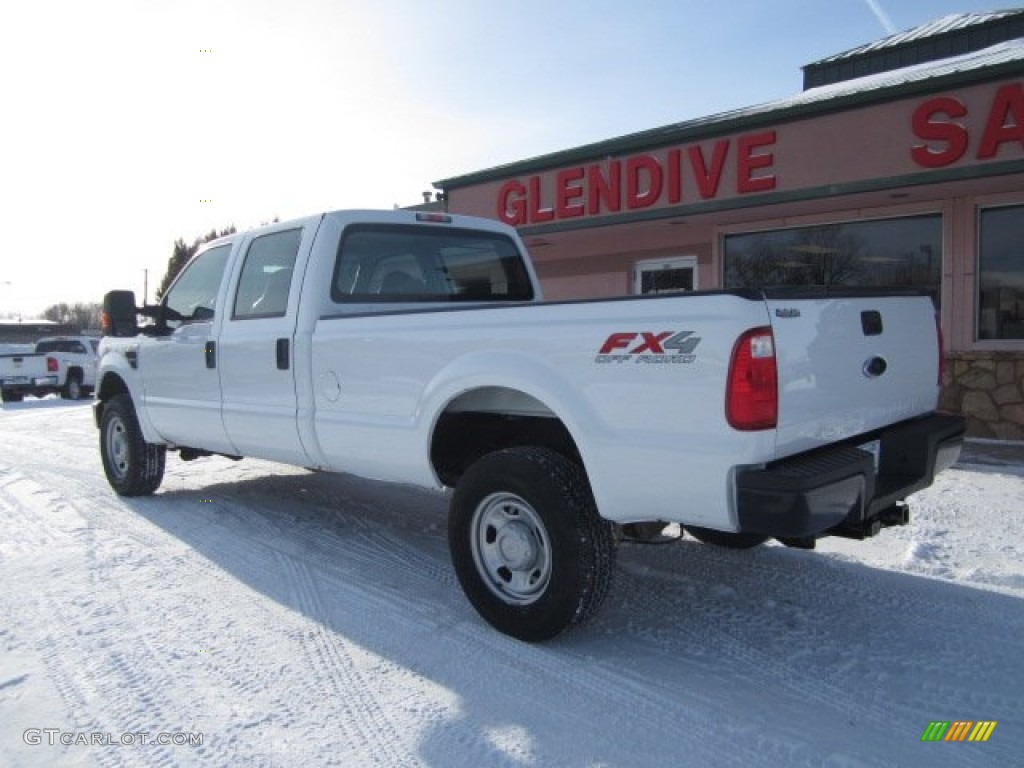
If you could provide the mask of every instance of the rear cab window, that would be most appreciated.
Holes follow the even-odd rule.
[[[88,350],[83,342],[75,339],[50,339],[38,342],[35,349],[36,353],[42,354],[51,353],[87,354]]]
[[[522,256],[513,240],[500,233],[458,229],[441,229],[412,225],[385,225],[368,224],[351,226],[345,230],[340,244],[331,287],[331,298],[336,303],[366,303],[507,302],[528,301],[534,298],[533,287]]]

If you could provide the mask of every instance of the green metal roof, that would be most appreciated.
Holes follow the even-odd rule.
[[[937,61],[988,48],[1000,43],[1024,37],[1024,9],[1011,9],[984,13],[954,14],[820,60],[802,67],[805,89],[933,61]]]
[[[1020,8],[989,12],[953,14],[919,26],[843,52],[829,56],[807,65],[812,66],[858,57],[866,53],[893,48],[916,42],[997,22],[1001,22],[1014,17],[1024,16],[1024,9]]]

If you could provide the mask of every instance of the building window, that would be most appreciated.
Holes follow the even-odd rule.
[[[697,259],[694,255],[638,262],[634,268],[634,292],[638,294],[654,294],[683,292],[697,290]]]
[[[1024,205],[981,210],[979,215],[978,338],[1001,340],[1024,339],[1024,244],[1020,238],[1024,228]]]
[[[868,220],[725,236],[724,241],[724,283],[727,288],[754,288],[775,285],[914,288],[929,292],[939,305],[942,257],[942,218],[938,214],[879,220]]]

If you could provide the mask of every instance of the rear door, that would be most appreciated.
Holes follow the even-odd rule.
[[[242,245],[243,257],[238,259],[231,282],[234,287],[229,310],[222,326],[219,341],[219,360],[223,401],[223,419],[228,435],[240,454],[299,464],[308,461],[298,430],[294,343],[302,273],[321,216],[298,222],[292,222],[249,239]]]
[[[938,399],[939,342],[934,307],[929,296],[879,296],[835,295],[824,298],[802,298],[798,290],[781,289],[766,292],[767,307],[775,339],[779,381],[779,405],[777,455],[784,456],[854,436],[934,410]]]

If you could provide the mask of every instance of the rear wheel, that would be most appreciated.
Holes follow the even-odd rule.
[[[496,629],[519,639],[533,642],[547,640],[594,615],[609,590],[615,555],[612,526],[599,517],[584,471],[563,455],[546,448],[517,447],[488,454],[470,466],[461,479],[452,498],[448,536],[453,563],[462,588],[479,614]]]
[[[113,397],[104,405],[100,428],[100,449],[104,470],[109,483],[118,494],[124,496],[138,496],[152,494],[159,486],[165,473],[166,447],[145,442],[130,396],[121,394]]]
[[[22,402],[24,397],[23,393],[11,391],[12,390],[2,390],[2,402],[9,402],[13,403]]]
[[[734,532],[726,532],[694,526],[686,526],[685,530],[696,539],[704,543],[731,549],[751,549],[760,545],[767,541],[770,537],[766,535],[752,533]]]
[[[61,390],[61,397],[64,399],[77,400],[81,398],[83,393],[81,383],[81,377],[79,373],[75,372],[70,372],[65,385]]]

